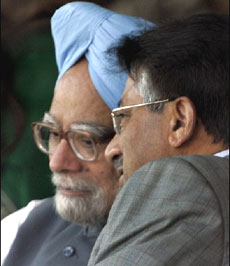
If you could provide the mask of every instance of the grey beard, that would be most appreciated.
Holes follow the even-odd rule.
[[[98,226],[104,224],[106,221],[109,210],[108,204],[102,189],[94,185],[90,184],[84,180],[74,180],[70,177],[64,174],[54,173],[52,177],[52,181],[55,186],[64,185],[68,187],[74,187],[80,190],[86,190],[91,192],[91,196],[85,196],[69,197],[62,194],[57,191],[55,197],[55,207],[57,212],[63,219],[83,225]]]

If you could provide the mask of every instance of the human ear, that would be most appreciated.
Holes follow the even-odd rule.
[[[194,133],[195,128],[196,124],[196,109],[192,101],[187,97],[180,97],[171,103],[171,108],[170,127],[170,131],[168,139],[170,145],[175,148],[178,148],[185,143],[191,138]]]

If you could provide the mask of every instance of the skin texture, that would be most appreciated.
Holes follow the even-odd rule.
[[[63,138],[54,153],[50,157],[50,162],[49,164],[51,171],[59,176],[58,178],[53,178],[54,182],[57,186],[56,194],[61,197],[56,197],[56,201],[62,201],[61,206],[58,212],[68,220],[76,220],[76,222],[84,224],[93,223],[101,223],[108,213],[116,194],[118,180],[117,173],[113,166],[113,163],[106,161],[104,153],[106,145],[99,147],[99,152],[97,160],[92,162],[82,161],[75,156],[66,139]],[[63,75],[57,85],[49,113],[54,120],[53,122],[59,124],[64,131],[69,130],[73,123],[90,123],[107,127],[111,129],[112,125],[110,110],[101,99],[93,85],[89,75],[87,59],[83,59]],[[94,199],[92,190],[100,190],[103,198],[98,205],[104,204],[103,210],[98,206],[97,214],[94,215],[92,206]],[[74,200],[78,201],[87,201],[84,208],[75,206],[64,202],[65,201],[73,202]],[[79,209],[84,209],[83,214],[78,216]],[[72,208],[72,211],[62,210]],[[88,212],[90,217],[86,217]]]
[[[213,138],[206,133],[202,124],[197,118],[195,107],[189,98],[185,97],[180,97],[175,100],[166,103],[162,112],[151,112],[145,107],[134,108],[124,112],[124,117],[122,121],[122,131],[120,135],[116,135],[108,145],[105,152],[108,161],[114,161],[123,156],[123,170],[123,174],[120,179],[120,186],[122,186],[126,181],[135,171],[148,162],[155,159],[165,157],[188,154],[213,154],[225,149],[222,143],[213,143]],[[121,106],[133,105],[143,103],[143,100],[136,90],[134,82],[130,77],[127,82],[125,90],[122,97]]]

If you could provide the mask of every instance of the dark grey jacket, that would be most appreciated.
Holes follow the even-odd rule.
[[[58,215],[56,213],[53,204],[53,197],[45,200],[33,210],[19,230],[15,240],[3,266],[86,266],[92,249],[100,230],[85,228],[75,223],[68,222],[64,220]]]
[[[206,266],[229,266],[229,159],[212,156],[200,156],[192,155],[158,159],[147,164],[134,173],[120,191],[111,209],[107,224],[102,231],[94,247],[88,266]]]

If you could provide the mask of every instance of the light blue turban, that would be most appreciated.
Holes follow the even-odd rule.
[[[87,2],[71,2],[58,9],[54,14],[51,20],[51,28],[55,46],[56,58],[59,74],[57,81],[70,68],[84,55],[88,59],[90,77],[96,89],[101,97],[110,109],[116,108],[124,90],[127,78],[127,73],[115,71],[114,60],[108,60],[106,53],[107,49],[117,42],[122,36],[152,27],[153,24],[142,19],[123,15],[110,11],[95,4]]]

